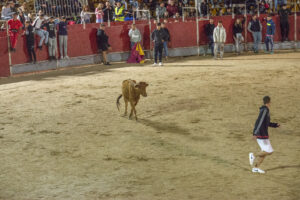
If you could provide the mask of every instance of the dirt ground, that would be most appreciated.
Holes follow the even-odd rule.
[[[0,200],[34,200],[38,199],[61,200],[182,200],[190,199],[237,200],[296,200],[300,198],[300,53],[281,52],[273,55],[254,55],[226,57],[223,61],[212,59],[208,57],[189,57],[172,59],[162,67],[116,64],[111,67],[97,65],[19,77],[0,79]],[[248,159],[248,152],[259,151],[258,145],[252,138],[252,130],[265,94],[272,97],[271,117],[272,121],[279,122],[283,127],[270,130],[270,140],[275,151],[260,167],[266,171],[266,175],[252,174]],[[119,113],[116,107],[116,98],[121,92],[121,82],[127,78],[149,82],[148,97],[141,99],[137,107],[139,122],[121,116],[124,110],[123,98],[121,101],[123,110]]]

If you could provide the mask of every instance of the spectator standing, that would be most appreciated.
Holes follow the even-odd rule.
[[[49,22],[45,23],[42,27],[43,28],[45,27],[47,30],[49,34],[48,50],[49,56],[49,61],[56,60],[56,56],[57,42],[57,36],[56,38],[57,30],[56,25],[54,21],[54,17],[50,17]]]
[[[88,6],[84,6],[82,11],[81,12],[80,17],[81,15],[81,24],[89,24],[90,22],[91,15],[89,14],[89,10]]]
[[[99,3],[96,9],[95,8],[96,19],[96,23],[103,23],[104,14],[103,10],[104,6],[103,3]]]
[[[115,14],[115,21],[124,21],[125,17],[125,13],[124,8],[121,3],[122,2],[118,2],[116,3]]]
[[[139,30],[137,29],[135,24],[132,24],[132,28],[130,29],[128,34],[130,38],[131,46],[131,50],[135,45],[136,43],[141,42],[141,34]]]
[[[19,11],[18,20],[21,20],[19,21],[23,24],[23,28],[25,28],[25,25],[26,19],[23,12],[21,11]]]
[[[68,22],[67,24],[66,19],[63,15],[61,19],[61,20],[58,25],[59,30],[58,31],[59,39],[59,43],[60,53],[61,59],[69,59],[68,55],[67,54],[67,49],[68,33],[67,28]]]
[[[242,22],[241,19],[237,18],[235,22],[233,28],[233,36],[235,43],[236,52],[238,55],[242,52],[241,51],[240,47],[242,43],[244,40],[244,38],[242,34],[243,30],[243,25],[245,21],[245,17]]]
[[[35,38],[34,34],[34,30],[33,26],[32,26],[30,21],[26,21],[25,24],[25,30],[24,34],[26,38],[27,52],[28,50],[29,58],[29,62],[33,63],[34,65],[36,62],[36,56],[34,48]]]
[[[163,44],[167,39],[167,38],[164,31],[161,28],[161,23],[157,23],[156,30],[153,31],[151,35],[152,42],[153,40],[154,42],[154,54],[155,60],[153,65],[156,66],[157,64],[157,60],[159,56],[159,66],[162,66],[162,58]]]
[[[113,21],[113,17],[114,11],[112,10],[114,10],[109,1],[108,0],[105,4],[105,7],[103,13],[104,11],[104,22]]]
[[[218,56],[218,52],[220,48],[220,58],[223,59],[224,49],[224,45],[226,41],[226,31],[222,24],[222,21],[220,21],[219,20],[218,25],[214,30],[213,34],[214,42],[214,57],[216,60]]]
[[[274,54],[273,53],[273,40],[275,33],[275,24],[272,19],[272,16],[270,15],[268,15],[267,20],[267,28],[265,41],[266,47],[266,53]],[[269,49],[269,42],[270,44],[271,49]]]
[[[287,9],[286,5],[282,5],[284,6],[279,10],[280,23],[280,27],[281,31],[282,42],[287,41],[288,41],[289,29],[289,23],[288,19],[290,14],[291,14],[291,11],[288,9]]]
[[[40,14],[35,20],[33,23],[33,26],[35,30],[35,32],[40,38],[40,39],[38,47],[41,51],[42,49],[42,47],[44,40],[46,45],[48,44],[48,39],[49,33],[41,28],[41,27],[45,20],[44,15],[45,14]]]
[[[22,24],[17,18],[17,13],[14,13],[13,15],[13,19],[10,19],[8,22],[9,29],[10,43],[11,45],[10,50],[13,52],[17,51],[16,50],[16,46],[19,33],[19,32],[23,25]]]
[[[163,18],[164,17],[164,13],[167,11],[164,3],[163,2],[161,3],[160,4],[156,9],[156,16],[159,18]]]
[[[171,17],[175,15],[178,11],[178,9],[174,2],[174,0],[171,0],[169,5],[167,7],[167,11],[169,15],[169,17]]]
[[[170,41],[170,35],[169,31],[166,27],[166,25],[163,21],[161,24],[161,28],[164,33],[164,34],[166,38],[166,40],[164,40],[163,45],[163,49],[166,57],[165,57],[167,61],[168,57],[168,44]]]
[[[251,20],[248,25],[248,31],[252,33],[253,39],[253,47],[254,53],[258,53],[259,49],[259,44],[261,43],[262,37],[262,26],[260,21],[257,17],[256,15],[253,15]]]
[[[205,32],[208,39],[208,46],[211,50],[211,53],[213,57],[214,55],[214,39],[213,35],[215,27],[214,22],[214,21],[211,17],[209,21],[209,22],[205,27]],[[206,50],[205,53],[206,55]]]
[[[103,60],[103,64],[106,65],[110,65],[109,61],[108,63],[107,55],[108,51],[112,49],[111,48],[109,42],[109,37],[106,35],[105,30],[105,25],[103,24],[101,24],[100,27],[97,32],[97,42],[98,48],[100,53],[102,53]]]

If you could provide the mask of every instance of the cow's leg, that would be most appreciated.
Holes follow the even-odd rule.
[[[135,119],[137,120],[136,110],[135,107],[137,103],[138,102],[133,102],[131,103],[132,111],[133,111],[135,115]]]
[[[131,112],[129,116],[129,118],[131,118],[135,109],[135,103],[131,101],[130,100],[131,108]]]
[[[125,97],[124,99],[125,105],[125,111],[124,116],[127,116],[128,105],[128,101]]]

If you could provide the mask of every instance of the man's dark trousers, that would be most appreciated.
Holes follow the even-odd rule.
[[[154,51],[155,63],[157,63],[157,57],[159,57],[159,62],[162,62],[162,57],[163,47],[163,43],[158,43],[160,44],[155,44]]]

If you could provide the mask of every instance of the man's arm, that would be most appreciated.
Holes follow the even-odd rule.
[[[269,123],[269,127],[276,128],[280,127],[280,124],[271,122]]]

